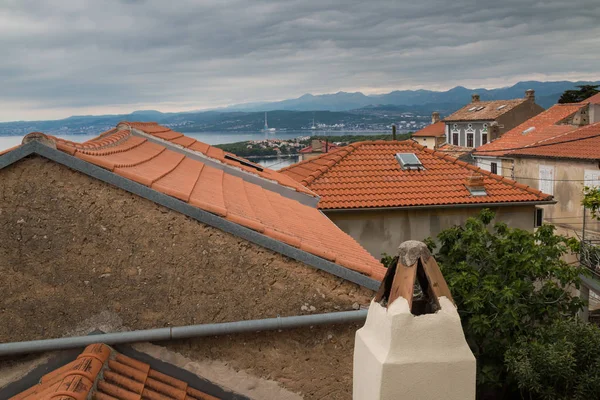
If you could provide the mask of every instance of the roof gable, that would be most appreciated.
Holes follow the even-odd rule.
[[[500,156],[509,154],[513,149],[533,144],[538,141],[552,137],[560,133],[564,133],[578,128],[570,125],[558,125],[562,121],[568,118],[583,108],[586,104],[577,103],[572,104],[557,104],[517,126],[504,134],[499,138],[488,144],[478,147],[474,154],[477,156]]]
[[[577,159],[586,160],[600,160],[600,122],[569,131],[566,133],[558,134],[546,140],[539,141],[530,147],[525,147],[521,149],[511,152],[511,156],[522,156]]]
[[[63,151],[57,151],[35,140],[0,157],[0,169],[32,153],[38,154],[160,204],[198,220],[275,251],[369,288],[376,289],[385,271],[382,265],[351,237],[342,231],[317,209],[229,173],[229,170],[219,169],[206,162],[199,161],[134,135],[126,135],[121,131],[117,131],[100,140],[111,142],[100,147],[89,147],[89,143],[80,144],[75,150],[70,143],[59,143]]]
[[[551,200],[552,196],[516,182],[487,172],[450,156],[440,151],[429,150],[411,140],[406,141],[376,141],[355,143],[323,156],[296,164],[280,171],[306,185],[321,196],[319,208],[328,210],[337,209],[375,208],[388,207],[412,207],[501,203],[542,202]],[[394,156],[398,153],[415,153],[425,168],[417,170],[402,170]],[[476,172],[484,175],[484,184],[487,196],[473,196],[465,185],[467,178]]]
[[[470,103],[444,119],[445,122],[462,121],[494,120],[503,115],[511,111],[518,106],[530,100],[526,98],[522,99],[501,100],[487,101],[481,101]]]

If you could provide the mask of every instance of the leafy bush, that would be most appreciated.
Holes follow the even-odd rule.
[[[557,320],[553,325],[542,327],[531,334],[523,337],[506,352],[505,359],[508,372],[513,376],[517,383],[523,398],[536,398],[548,400],[587,400],[600,398],[600,328],[594,325],[582,322],[576,319]]]
[[[506,369],[505,354],[519,340],[525,340],[539,328],[552,325],[557,321],[574,316],[584,305],[580,299],[571,295],[568,289],[572,286],[579,287],[579,276],[582,272],[582,268],[569,265],[560,258],[575,245],[575,240],[555,235],[553,225],[544,225],[535,232],[509,228],[503,222],[490,226],[495,214],[489,210],[484,210],[475,218],[469,218],[463,227],[451,227],[437,235],[440,246],[436,256],[456,302],[467,341],[477,359],[479,390],[494,388],[508,393],[517,390],[517,378]],[[432,241],[427,241],[430,248],[435,246]]]

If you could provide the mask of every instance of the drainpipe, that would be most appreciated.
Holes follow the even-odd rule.
[[[0,356],[15,355],[78,348],[97,343],[103,343],[109,345],[113,345],[137,342],[159,341],[185,339],[199,337],[214,336],[264,331],[290,329],[310,326],[347,323],[364,323],[368,310],[350,311],[274,318],[210,324],[195,325],[103,334],[19,342],[5,343],[0,344]]]

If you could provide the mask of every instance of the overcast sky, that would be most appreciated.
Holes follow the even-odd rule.
[[[0,0],[0,121],[61,118],[76,114],[126,113],[138,109],[155,109],[166,111],[201,109],[246,102],[291,98],[307,93],[321,94],[340,91],[387,92],[396,89],[447,89],[457,85],[472,87],[498,87],[511,85],[520,80],[599,80],[600,32],[598,0],[493,0],[264,0]]]

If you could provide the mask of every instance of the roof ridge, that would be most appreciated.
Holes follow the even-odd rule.
[[[366,142],[356,142],[343,147],[338,150],[345,150],[346,154],[342,155],[336,160],[331,160],[334,161],[334,165],[323,166],[319,168],[314,172],[304,179],[302,181],[306,186],[313,182],[324,174],[330,170],[330,168],[334,166]],[[316,158],[316,159],[320,158],[326,155],[330,155],[333,153],[327,153]],[[315,160],[315,158],[312,159],[307,161]],[[350,148],[350,151],[346,149],[346,148]]]

